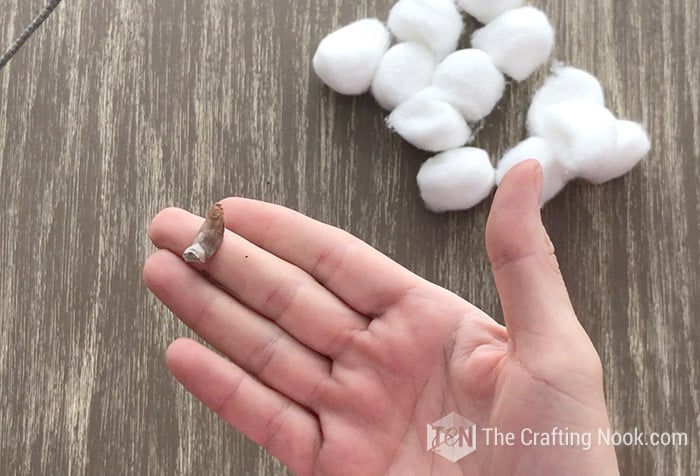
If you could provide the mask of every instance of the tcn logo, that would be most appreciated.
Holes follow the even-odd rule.
[[[452,462],[456,462],[470,454],[476,450],[476,424],[456,413],[453,412],[448,415],[427,426],[427,450],[432,451]]]

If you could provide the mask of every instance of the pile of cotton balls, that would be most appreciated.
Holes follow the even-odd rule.
[[[491,113],[504,94],[507,76],[516,81],[523,81],[549,60],[554,44],[554,30],[546,15],[538,9],[522,5],[523,0],[456,0],[399,0],[392,9],[386,25],[377,19],[363,19],[335,31],[322,40],[313,59],[314,70],[324,83],[340,94],[359,95],[369,91],[384,109],[391,111],[386,121],[388,126],[416,148],[439,154],[426,161],[418,174],[417,181],[426,207],[435,212],[466,210],[484,200],[512,166],[530,157],[539,160],[543,167],[545,184],[543,203],[555,196],[570,180],[580,177],[595,183],[602,183],[627,173],[650,151],[648,135],[638,123],[618,120],[605,108],[603,90],[596,78],[576,68],[558,66],[535,96],[528,115],[528,129],[531,137],[510,150],[494,168],[486,151],[466,146],[473,138],[473,127]],[[472,48],[456,50],[465,25],[460,9],[486,24],[471,35]],[[392,47],[392,34],[396,42]]]

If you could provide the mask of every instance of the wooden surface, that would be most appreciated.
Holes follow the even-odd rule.
[[[422,209],[414,178],[425,154],[410,148],[383,126],[383,114],[370,98],[349,99],[331,94],[310,72],[310,58],[320,38],[337,26],[367,15],[386,17],[391,0],[304,0],[287,2],[243,0],[67,0],[0,75],[0,395],[0,474],[169,475],[272,475],[284,473],[282,466],[213,416],[173,382],[163,364],[163,349],[174,337],[189,333],[143,287],[140,267],[152,248],[145,234],[150,218],[161,208],[174,204],[203,214],[212,199],[235,194],[281,203],[353,232],[418,273],[458,293],[497,316],[501,315],[482,240],[488,202],[468,213],[434,216]],[[599,187],[574,183],[543,211],[575,306],[604,361],[609,406],[616,429],[687,432],[691,446],[674,448],[622,447],[618,450],[623,475],[695,475],[700,465],[700,245],[700,7],[697,0],[532,0],[550,14],[559,34],[555,57],[595,73],[603,82],[613,112],[645,123],[655,143],[650,157],[627,177]],[[545,71],[525,83],[510,85],[505,99],[478,136],[477,144],[497,156],[523,137],[527,103]],[[7,46],[44,3],[39,0],[1,0],[0,44]]]

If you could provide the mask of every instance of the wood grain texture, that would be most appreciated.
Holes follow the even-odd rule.
[[[406,145],[384,127],[382,113],[369,97],[347,98],[330,93],[310,72],[310,58],[319,40],[337,26],[367,15],[384,17],[393,3],[388,0],[302,0],[293,2],[213,0],[67,0],[0,75],[0,358],[0,473],[16,475],[284,474],[282,466],[212,415],[173,382],[163,364],[163,349],[174,337],[189,333],[145,290],[141,280],[141,265],[152,249],[145,233],[150,219],[161,208],[174,204],[203,214],[212,199],[237,194],[283,204],[350,231],[423,276],[462,295],[494,315],[501,315],[482,240],[488,202],[467,213],[436,216],[423,210],[414,180],[424,154]],[[613,112],[645,123],[655,143],[650,157],[630,175],[600,187],[573,183],[543,211],[575,306],[603,359],[612,424],[619,430],[682,431],[690,435],[690,447],[619,447],[620,468],[625,475],[694,475],[700,465],[700,321],[700,133],[700,4],[695,0],[541,0],[529,2],[547,11],[558,29],[557,58],[595,73],[603,82]],[[478,135],[477,144],[497,156],[523,137],[526,106],[545,71],[525,83],[510,85],[505,99]],[[41,7],[41,0],[3,0],[0,10],[0,43],[7,46]]]

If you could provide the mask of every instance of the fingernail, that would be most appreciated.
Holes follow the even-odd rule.
[[[535,160],[536,164],[532,169],[533,186],[536,191],[537,199],[539,204],[542,204],[543,184],[544,180],[543,175],[543,170],[541,165],[539,161]]]

